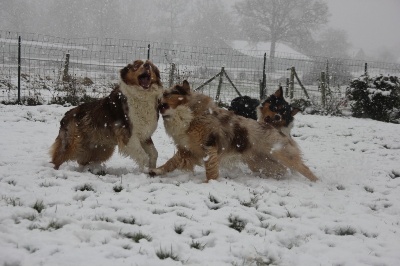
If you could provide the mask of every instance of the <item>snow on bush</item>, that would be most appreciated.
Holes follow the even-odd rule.
[[[385,76],[381,75],[372,78],[364,75],[353,80],[348,88],[347,93],[351,101],[351,109],[354,117],[369,118],[385,122],[400,123],[400,82],[398,77],[394,76]]]

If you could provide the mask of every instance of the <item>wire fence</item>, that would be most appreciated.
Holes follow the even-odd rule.
[[[32,33],[21,33],[0,30],[0,102],[15,102],[18,97],[18,83],[20,88],[21,99],[35,99],[43,103],[50,103],[56,98],[67,94],[84,95],[97,98],[106,96],[119,81],[119,70],[134,60],[149,58],[160,70],[164,88],[187,79],[195,89],[201,86],[201,92],[215,98],[219,88],[218,100],[228,103],[239,94],[260,98],[260,93],[265,86],[264,96],[271,94],[281,85],[285,87],[293,86],[293,98],[302,98],[306,96],[304,89],[314,102],[321,101],[321,73],[324,72],[324,87],[339,98],[343,97],[344,89],[351,79],[367,73],[371,76],[380,74],[400,76],[400,65],[396,64],[323,57],[314,57],[277,52],[274,59],[267,56],[270,51],[238,50],[227,48],[203,47],[175,44],[118,39],[85,38],[69,39]],[[218,88],[220,80],[216,79],[202,86],[208,80],[221,72],[222,66],[237,90],[225,78],[222,82],[222,87]],[[290,79],[293,67],[303,86],[303,89],[294,79]],[[18,70],[20,64],[20,76]]]

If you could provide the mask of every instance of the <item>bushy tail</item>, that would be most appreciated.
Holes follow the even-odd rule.
[[[55,141],[51,147],[49,153],[51,157],[52,161],[50,162],[54,164],[54,169],[59,169],[60,165],[65,162],[72,159],[74,149],[75,145],[75,139],[74,137],[75,127],[74,123],[68,123],[68,125],[62,124],[60,128],[59,133]]]
[[[300,151],[296,145],[290,144],[283,149],[276,151],[274,151],[273,156],[276,159],[283,165],[289,168],[298,172],[310,180],[314,182],[318,180],[318,179],[312,172],[304,163],[302,160]]]

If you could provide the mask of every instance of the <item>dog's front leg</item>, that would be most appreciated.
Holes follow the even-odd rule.
[[[219,162],[220,158],[218,154],[218,148],[213,146],[209,146],[204,148],[206,155],[204,159],[206,174],[207,179],[206,182],[213,179],[217,179],[219,175]]]
[[[192,158],[192,154],[188,151],[179,149],[178,150],[171,159],[170,159],[163,165],[155,169],[150,169],[149,171],[149,175],[151,176],[162,175],[169,172],[173,171],[178,168],[179,169],[190,171],[193,171],[194,167],[194,159]]]
[[[141,171],[143,171],[148,164],[149,162],[149,157],[143,148],[140,141],[137,137],[133,136],[129,139],[129,140],[127,144],[119,144],[119,152],[123,155],[128,156],[134,160],[138,165]]]
[[[149,168],[151,169],[156,167],[156,163],[158,156],[158,151],[157,151],[151,138],[148,139],[144,141],[141,141],[141,145],[142,147],[149,157]]]

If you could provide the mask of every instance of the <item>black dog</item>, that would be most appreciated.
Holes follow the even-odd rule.
[[[283,95],[283,91],[282,87],[280,87],[275,93],[270,95],[267,99],[260,104],[259,100],[251,98],[248,96],[241,96],[236,98],[232,100],[231,105],[228,109],[233,111],[235,114],[239,115],[256,120],[260,123],[270,125],[280,130],[286,135],[290,137],[290,132],[293,125],[294,116],[300,111],[300,109],[293,107],[284,99]]]
[[[227,109],[232,111],[237,115],[243,116],[247,118],[251,118],[252,119],[257,120],[257,108],[260,104],[260,101],[256,99],[252,98],[248,96],[239,96],[231,101],[231,106]]]

